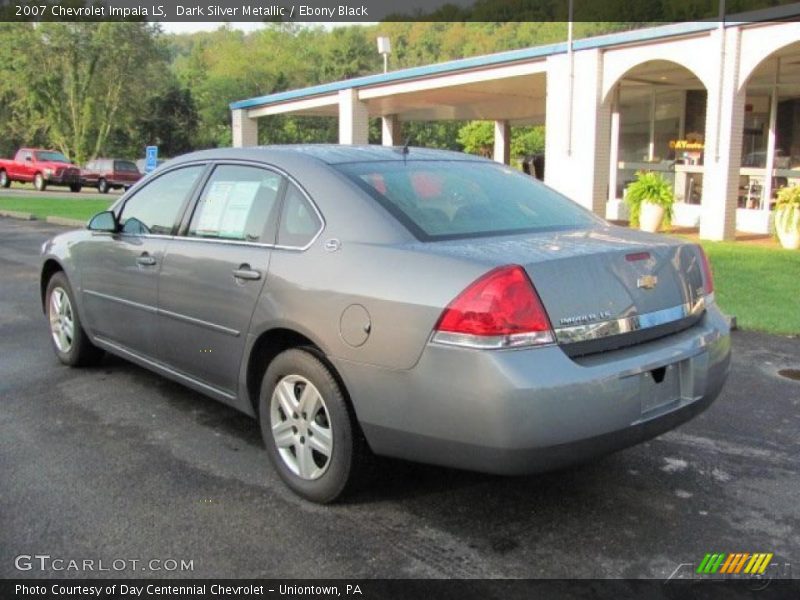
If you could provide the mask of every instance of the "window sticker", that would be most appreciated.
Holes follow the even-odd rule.
[[[244,239],[247,220],[261,183],[250,181],[239,182],[231,181],[214,181],[210,185],[203,201],[195,233],[201,236],[215,236],[225,238]]]

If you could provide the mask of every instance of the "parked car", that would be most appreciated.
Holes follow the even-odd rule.
[[[89,186],[96,187],[100,193],[107,193],[112,189],[128,189],[143,176],[133,161],[109,158],[99,158],[88,162],[83,171],[83,183]]]
[[[299,495],[319,503],[336,499],[354,482],[371,453],[492,473],[519,474],[552,469],[635,444],[678,426],[707,408],[719,393],[731,364],[729,327],[714,300],[712,275],[701,247],[686,241],[612,226],[529,176],[486,159],[437,150],[341,146],[293,146],[201,151],[169,162],[91,220],[87,230],[60,234],[42,247],[41,296],[57,358],[73,367],[94,362],[107,350],[258,418],[270,460],[284,482]]]
[[[12,182],[32,182],[38,191],[44,191],[48,185],[68,186],[72,192],[79,192],[82,186],[80,169],[72,163],[60,152],[53,150],[30,148],[22,148],[17,151],[14,160],[0,159],[0,187],[8,188]]]

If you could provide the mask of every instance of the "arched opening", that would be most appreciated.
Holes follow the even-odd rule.
[[[771,214],[780,187],[800,184],[800,41],[777,50],[761,61],[744,83],[745,101],[742,134],[741,162],[736,215],[737,231],[769,234]]]
[[[707,94],[704,84],[692,71],[677,63],[665,60],[653,60],[641,64],[627,71],[617,82],[610,93],[611,121],[609,190],[606,218],[622,221],[628,220],[628,212],[623,200],[626,188],[635,178],[637,171],[646,170],[659,172],[673,187],[677,202],[689,207],[676,207],[675,224],[694,225],[699,213],[702,190]]]

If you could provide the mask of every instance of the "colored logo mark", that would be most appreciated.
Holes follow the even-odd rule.
[[[732,553],[728,554],[724,553],[706,553],[696,572],[699,574],[745,574],[754,575],[763,574],[774,556],[773,553]]]

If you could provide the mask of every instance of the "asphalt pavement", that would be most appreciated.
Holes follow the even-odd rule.
[[[697,564],[707,552],[773,552],[777,562],[800,564],[800,383],[777,375],[782,368],[800,368],[800,339],[736,331],[732,374],[720,399],[697,419],[654,440],[582,466],[539,476],[504,478],[383,460],[367,489],[343,505],[320,507],[293,496],[270,470],[255,420],[122,360],[108,356],[99,368],[76,370],[60,365],[52,351],[39,300],[38,253],[42,241],[63,229],[48,224],[0,219],[0,577],[86,577],[94,573],[15,568],[15,557],[39,553],[68,560],[126,560],[124,570],[95,574],[155,577],[466,577],[669,577],[681,563]],[[192,561],[192,571],[149,570],[152,560]]]

